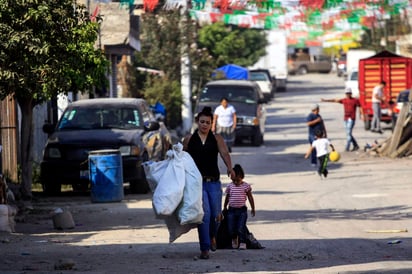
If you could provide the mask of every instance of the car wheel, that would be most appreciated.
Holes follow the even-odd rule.
[[[145,194],[149,192],[150,190],[150,188],[148,183],[145,178],[143,181],[143,179],[141,180],[134,180],[129,182],[130,188],[130,192],[133,194]]]
[[[299,66],[298,73],[298,74],[303,75],[308,73],[308,71],[306,67],[305,66],[301,66],[300,68]]]
[[[255,146],[259,146],[263,144],[263,134],[262,134],[259,132],[254,135],[256,136],[253,136],[252,140],[252,144]]]
[[[146,179],[144,169],[142,164],[139,168],[139,172],[140,176],[141,179],[137,180],[133,180],[129,182],[130,192],[134,194],[145,194],[149,192],[150,191],[150,187]],[[143,156],[143,160],[142,162],[148,161],[150,159],[149,158],[146,152]]]
[[[42,184],[43,192],[43,193],[50,196],[59,195],[61,192],[61,185],[60,183],[52,182],[45,182]]]
[[[78,183],[72,184],[72,188],[74,192],[81,192],[83,193],[88,191],[89,189],[89,180],[85,180],[83,181]]]

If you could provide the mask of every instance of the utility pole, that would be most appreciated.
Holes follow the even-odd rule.
[[[191,92],[191,75],[190,66],[189,49],[187,41],[188,7],[188,3],[189,2],[185,1],[181,10],[182,19],[181,18],[182,42],[181,70],[181,86],[182,100],[183,102],[181,111],[182,119],[182,131],[183,135],[184,135],[190,132],[192,125],[192,115]]]

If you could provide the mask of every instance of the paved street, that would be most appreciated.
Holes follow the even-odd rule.
[[[2,250],[10,250],[3,258],[5,263],[0,264],[0,273],[55,273],[53,267],[56,258],[69,258],[76,266],[69,273],[412,273],[412,239],[409,232],[412,228],[412,190],[410,186],[412,174],[411,159],[392,159],[376,157],[360,150],[356,152],[344,152],[345,136],[343,125],[343,106],[337,103],[319,103],[321,97],[328,98],[343,97],[343,79],[333,74],[310,74],[302,76],[291,76],[287,92],[278,93],[276,99],[267,106],[267,124],[264,145],[260,147],[240,146],[233,147],[233,163],[240,163],[245,169],[247,182],[252,184],[256,207],[256,217],[249,217],[248,228],[266,248],[258,250],[219,250],[211,254],[210,260],[193,260],[194,256],[199,254],[196,229],[184,234],[172,244],[168,244],[168,232],[163,221],[154,218],[150,195],[127,195],[122,203],[92,204],[88,196],[40,197],[35,204],[36,212],[28,216],[25,223],[18,223],[16,227],[17,233],[10,235],[0,234]],[[304,156],[308,146],[305,118],[314,102],[320,104],[320,113],[324,118],[330,139],[341,154],[341,160],[336,163],[330,163],[328,179],[321,180]],[[52,230],[48,211],[56,207],[68,208],[77,222],[74,230],[60,231]],[[358,121],[353,133],[362,149],[366,143],[383,142],[391,134],[389,124],[383,135],[364,131],[362,122]],[[222,177],[224,187],[229,182],[228,178]],[[20,260],[21,264],[13,263]]]

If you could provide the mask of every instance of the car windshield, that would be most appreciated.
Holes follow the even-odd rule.
[[[270,81],[267,75],[268,74],[262,73],[250,73],[250,80],[255,81]]]
[[[133,108],[112,108],[108,107],[100,108],[85,108],[72,108],[65,111],[59,123],[58,128],[60,130],[70,130],[74,129],[78,130],[101,129],[110,129],[114,128],[121,129],[134,129],[143,127],[138,110]]]
[[[358,72],[356,71],[354,72],[352,72],[350,76],[350,80],[353,81],[357,81],[358,79]]]
[[[409,90],[405,90],[407,91],[403,91],[399,93],[397,100],[397,102],[408,102],[409,100]]]
[[[253,104],[257,102],[256,92],[252,88],[248,87],[236,86],[210,86],[212,87],[207,87],[203,89],[200,95],[200,102],[219,102],[223,97],[227,98],[231,102],[237,102],[242,103]]]

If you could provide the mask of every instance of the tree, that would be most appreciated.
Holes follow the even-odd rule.
[[[260,57],[265,55],[265,48],[267,44],[266,35],[263,30],[242,28],[231,26],[220,22],[202,27],[199,31],[198,40],[198,48],[206,48],[215,61],[215,66],[218,67],[231,63],[246,67],[252,65],[257,62]]]
[[[385,49],[394,52],[396,51],[396,42],[401,36],[408,35],[411,31],[410,21],[406,13],[404,14],[392,14],[389,19],[376,19],[370,28],[365,28],[360,42],[361,44],[361,48],[374,50],[378,52]]]
[[[9,95],[13,95],[19,106],[22,114],[21,127],[21,144],[20,155],[22,172],[21,189],[24,198],[31,198],[32,170],[32,119],[34,107],[55,97],[60,93],[74,92],[90,90],[95,85],[99,86],[106,85],[107,80],[105,76],[108,66],[108,62],[101,50],[94,48],[98,33],[98,23],[91,21],[89,15],[84,6],[80,5],[73,5],[74,1],[70,0],[1,0],[0,5],[0,56],[0,100]]]
[[[179,10],[166,11],[158,10],[154,13],[147,13],[142,16],[141,33],[142,52],[136,55],[137,62],[141,66],[143,62],[147,67],[163,71],[165,75],[164,79],[145,77],[152,84],[160,80],[159,88],[168,81],[171,87],[180,82],[181,76],[180,71],[182,47],[183,42],[188,46],[191,65],[191,80],[193,93],[197,93],[210,78],[213,70],[224,64],[233,63],[243,66],[253,65],[261,56],[265,55],[266,37],[262,30],[252,29],[245,29],[218,23],[201,27],[194,22],[189,20],[185,25],[181,26],[181,14]],[[160,95],[168,90],[155,88],[159,93],[142,91],[146,99],[151,100],[171,97]],[[165,103],[167,110],[175,109],[175,105],[169,105]],[[142,73],[136,72],[136,79],[141,79]]]

